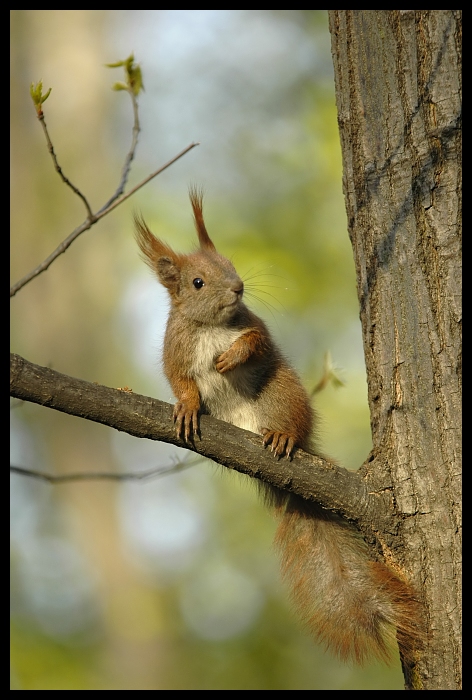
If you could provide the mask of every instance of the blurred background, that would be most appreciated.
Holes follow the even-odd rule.
[[[31,361],[77,377],[173,402],[159,365],[168,304],[165,294],[139,257],[132,233],[132,211],[140,210],[154,232],[180,251],[190,251],[195,239],[187,191],[191,183],[204,187],[206,225],[219,251],[231,258],[246,283],[248,305],[263,317],[311,392],[322,376],[325,353],[329,352],[343,386],[329,385],[317,395],[320,449],[348,468],[358,468],[370,450],[369,416],[353,259],[346,226],[327,11],[318,10],[14,10],[11,15],[11,283],[39,264],[85,217],[84,205],[61,181],[54,168],[28,91],[40,78],[52,92],[43,110],[61,168],[98,210],[116,189],[131,140],[132,110],[128,94],[111,90],[112,83],[123,79],[122,69],[104,67],[133,53],[143,72],[145,91],[139,97],[141,135],[128,187],[133,186],[195,140],[201,144],[82,236],[48,270],[21,290],[11,301],[11,349]],[[398,660],[390,668],[374,663],[359,671],[335,660],[309,638],[292,612],[272,545],[276,520],[259,501],[251,481],[205,461],[162,477],[136,482],[82,482],[54,485],[13,474],[11,478],[11,689],[403,689],[403,681]],[[187,453],[172,446],[133,438],[93,423],[30,404],[11,403],[11,463],[56,474],[105,471],[130,473],[178,463]]]

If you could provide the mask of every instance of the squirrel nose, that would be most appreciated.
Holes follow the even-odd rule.
[[[244,289],[244,283],[240,280],[236,281],[231,287],[231,290],[235,292],[238,296],[242,296]]]

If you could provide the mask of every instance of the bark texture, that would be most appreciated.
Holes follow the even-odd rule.
[[[368,381],[372,431],[374,450],[364,474],[389,490],[397,517],[395,561],[403,566],[423,598],[425,616],[425,644],[414,669],[406,669],[407,689],[460,689],[460,559],[461,355],[461,158],[461,11],[454,10],[329,11],[344,173],[343,181],[350,236],[354,253]],[[388,561],[391,553],[386,535],[382,553]]]

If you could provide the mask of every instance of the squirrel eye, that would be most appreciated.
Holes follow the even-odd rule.
[[[196,278],[193,280],[193,284],[196,289],[201,289],[204,285],[205,284],[203,280],[200,278]]]

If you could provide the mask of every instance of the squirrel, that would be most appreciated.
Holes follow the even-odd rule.
[[[201,191],[190,189],[190,198],[200,248],[191,254],[180,254],[152,234],[142,218],[135,216],[135,235],[143,258],[169,293],[171,305],[164,339],[163,360],[165,374],[177,399],[173,414],[177,437],[190,444],[199,430],[198,414],[206,413],[262,436],[263,446],[269,446],[275,456],[291,458],[296,447],[313,453],[312,440],[315,417],[308,395],[297,375],[275,344],[265,323],[243,303],[244,284],[230,261],[217,252],[204,223]],[[282,553],[282,574],[291,584],[295,604],[313,635],[343,660],[361,664],[372,656],[388,661],[395,632],[404,660],[410,659],[417,640],[417,604],[409,586],[384,564],[369,560],[366,545],[354,527],[315,503],[260,482],[267,501],[282,515],[274,541]]]

